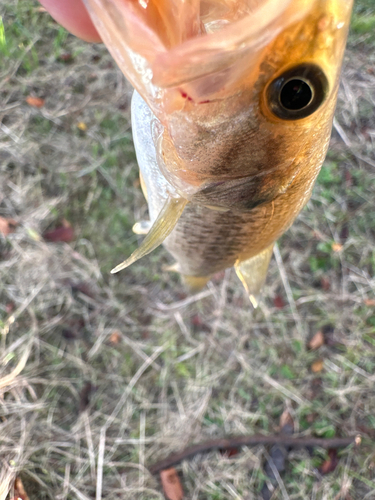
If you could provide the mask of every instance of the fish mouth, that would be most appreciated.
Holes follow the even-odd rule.
[[[123,72],[134,87],[145,99],[157,117],[163,119],[168,115],[170,102],[174,100],[175,89],[185,84],[187,88],[182,90],[199,102],[214,99],[221,88],[231,88],[247,74],[250,67],[254,66],[263,50],[286,26],[304,18],[315,2],[300,1],[298,9],[294,9],[293,0],[242,0],[238,2],[201,1],[119,0],[84,0],[96,28]]]

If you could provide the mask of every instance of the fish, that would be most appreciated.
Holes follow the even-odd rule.
[[[265,279],[275,242],[291,225],[308,200],[328,149],[352,7],[352,0],[85,0],[85,4],[101,37],[122,71],[135,89],[132,101],[132,127],[142,189],[148,204],[150,220],[134,224],[134,232],[146,235],[141,245],[125,260],[110,272],[119,272],[163,243],[175,260],[171,270],[180,272],[185,283],[194,291],[202,287],[217,273],[233,266],[255,308]]]

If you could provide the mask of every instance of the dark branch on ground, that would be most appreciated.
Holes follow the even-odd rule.
[[[292,447],[319,447],[327,449],[332,448],[341,448],[346,447],[352,444],[360,444],[360,438],[355,436],[344,438],[334,438],[328,439],[324,438],[304,437],[299,438],[290,436],[280,435],[269,436],[259,435],[254,435],[250,436],[242,436],[227,438],[209,440],[195,445],[190,446],[179,452],[171,454],[171,455],[149,467],[149,471],[153,474],[158,473],[175,465],[186,459],[191,458],[197,454],[209,452],[216,449],[225,450],[246,446],[263,445],[273,445],[277,444]]]

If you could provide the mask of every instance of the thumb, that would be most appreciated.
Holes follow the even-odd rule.
[[[40,2],[57,22],[73,34],[82,39],[89,42],[100,42],[101,39],[91,20],[82,0],[39,0]]]

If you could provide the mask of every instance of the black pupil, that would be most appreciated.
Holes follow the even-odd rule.
[[[312,91],[309,85],[305,81],[297,79],[293,79],[289,81],[282,87],[280,95],[280,101],[283,107],[288,110],[300,110],[304,108],[311,102],[312,96]]]

